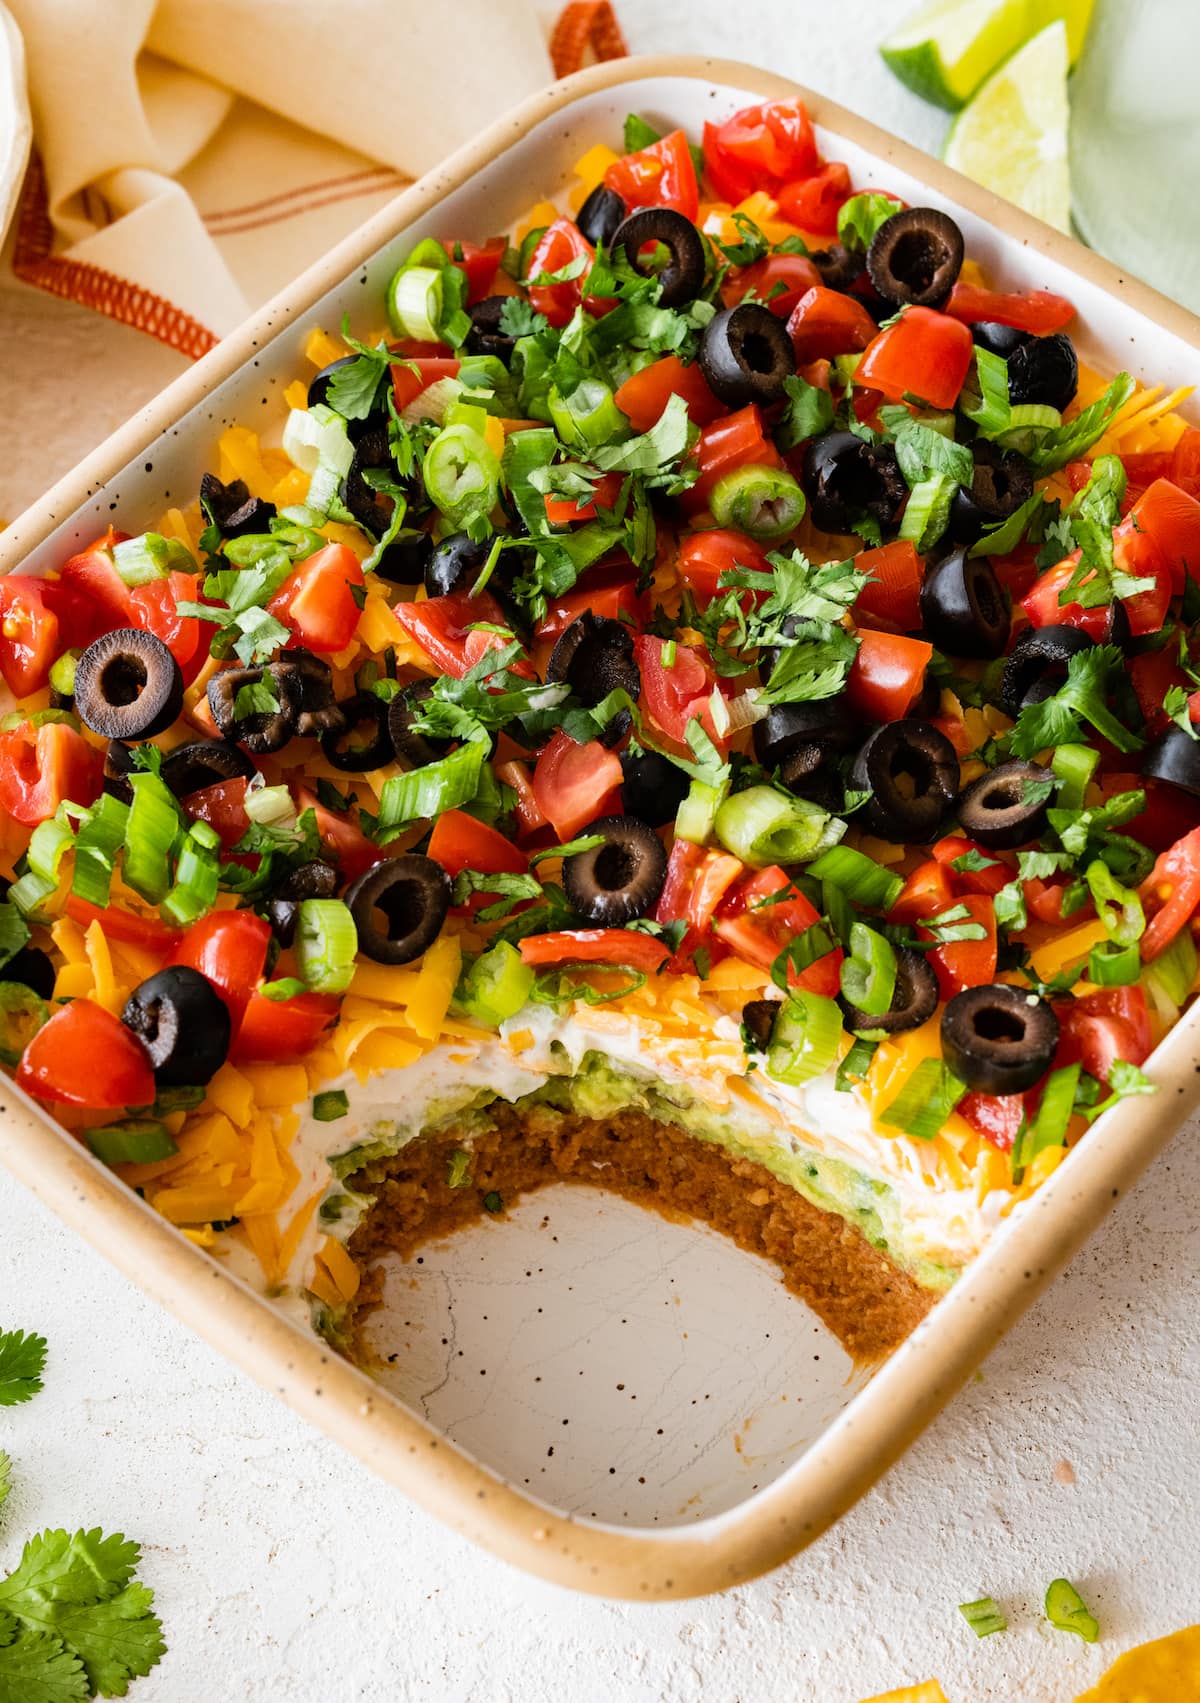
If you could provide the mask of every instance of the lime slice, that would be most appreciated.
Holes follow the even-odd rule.
[[[1038,30],[1060,19],[1066,24],[1071,65],[1079,57],[1095,0],[927,0],[881,45],[881,56],[901,81],[925,99],[955,112],[964,105],[985,79]]]
[[[1061,19],[1034,37],[989,79],[951,125],[943,153],[946,163],[1037,217],[1062,230],[1069,230],[1070,205],[1067,78],[1069,66],[1067,32]]]

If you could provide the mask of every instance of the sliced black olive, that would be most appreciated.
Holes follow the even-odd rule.
[[[874,288],[884,300],[897,306],[912,305],[939,307],[946,301],[959,274],[964,259],[964,242],[961,230],[947,214],[928,207],[908,207],[890,217],[878,228],[866,254],[866,267]]]
[[[932,720],[939,712],[941,700],[941,688],[936,676],[933,672],[927,669],[923,678],[921,691],[909,711],[910,716],[919,720]]]
[[[1035,1085],[1053,1062],[1059,1037],[1059,1023],[1051,1006],[1036,994],[1012,985],[996,983],[968,989],[951,998],[943,1014],[941,1024],[942,1053],[947,1066],[971,1091],[1001,1096],[1022,1093]]]
[[[923,953],[902,947],[896,949],[897,975],[892,1001],[888,1011],[881,1015],[869,1014],[845,1000],[841,1001],[846,1027],[853,1033],[866,1033],[872,1038],[898,1034],[919,1027],[932,1016],[938,1004],[939,988],[935,972]]]
[[[422,582],[434,548],[432,536],[421,528],[402,528],[386,546],[374,570],[377,576],[391,584],[414,588]]]
[[[25,946],[20,949],[0,967],[0,981],[23,985],[48,1002],[53,996],[56,980],[56,972],[52,961],[45,952],[35,947]]]
[[[775,768],[793,753],[814,744],[825,751],[840,752],[848,749],[853,737],[853,723],[844,693],[827,699],[772,706],[765,717],[754,724],[752,736],[755,756],[764,767]]]
[[[635,701],[640,697],[641,683],[632,637],[622,621],[585,611],[564,630],[555,643],[546,668],[546,683],[566,682],[585,706],[594,708],[612,691],[622,689]],[[611,720],[600,736],[604,744],[612,746],[619,742],[631,725],[630,711],[623,709]]]
[[[959,801],[959,818],[964,832],[989,849],[1009,849],[1026,844],[1039,837],[1046,827],[1047,797],[1028,797],[1035,788],[1044,792],[1044,784],[1049,777],[1047,770],[1039,764],[1014,760],[1002,764],[972,782],[963,792]]]
[[[909,493],[892,445],[867,443],[849,431],[834,430],[811,441],[804,452],[802,485],[811,505],[812,520],[823,532],[848,533],[862,513],[872,516],[885,531],[894,529]]]
[[[505,304],[511,299],[504,295],[493,295],[476,302],[467,310],[472,327],[466,338],[466,349],[470,354],[495,356],[507,365],[516,340],[501,328]]]
[[[274,897],[298,901],[313,898],[327,899],[336,896],[340,882],[338,871],[330,864],[318,858],[291,868],[274,888]]]
[[[281,749],[295,733],[302,700],[301,678],[296,670],[279,662],[262,667],[231,668],[218,671],[208,682],[207,697],[213,718],[222,735],[253,753],[262,754]],[[268,682],[277,700],[277,709],[238,716],[235,711],[238,695],[243,688]]]
[[[705,246],[697,229],[684,215],[670,208],[656,206],[639,209],[624,220],[612,237],[613,254],[623,251],[630,266],[644,276],[656,275],[660,286],[660,303],[667,307],[678,307],[694,299],[703,287],[705,270]],[[662,244],[670,252],[667,264],[655,275],[648,263],[643,263],[641,250],[649,244]]]
[[[133,748],[121,740],[110,740],[105,754],[103,773],[103,790],[126,803],[132,803],[133,792],[127,778],[136,768]]]
[[[136,741],[148,739],[170,727],[182,710],[184,685],[178,664],[167,646],[153,634],[139,629],[117,629],[96,639],[81,655],[75,673],[75,707],[80,720],[94,731],[113,740]]]
[[[996,322],[974,322],[970,327],[974,343],[1007,360],[1015,350],[1032,339],[1031,333]]]
[[[1025,458],[1015,452],[998,452],[981,440],[974,447],[975,463],[971,484],[957,489],[951,505],[949,535],[957,542],[970,545],[978,540],[985,530],[1003,522],[1028,500],[1033,490],[1032,470]]]
[[[629,815],[602,817],[583,830],[584,836],[604,835],[604,845],[563,859],[562,886],[573,909],[587,922],[598,927],[619,927],[646,914],[657,903],[665,880],[667,857],[661,840],[647,824]]]
[[[340,489],[341,499],[356,521],[374,538],[380,538],[390,522],[395,506],[395,498],[374,489],[363,476],[367,470],[387,470],[393,480],[398,476],[391,454],[386,425],[374,426],[363,434],[356,445],[352,462]]]
[[[394,749],[388,731],[388,705],[373,692],[358,692],[338,706],[343,718],[343,728],[322,734],[320,742],[323,755],[332,766],[344,772],[362,772],[378,768],[394,759]],[[371,737],[364,741],[362,736],[368,729]]]
[[[622,801],[628,813],[655,828],[673,821],[689,789],[689,779],[682,769],[657,752],[647,750],[636,756],[628,751],[620,755],[623,776]]]
[[[594,247],[600,245],[611,247],[617,231],[626,216],[626,206],[622,197],[602,183],[592,190],[583,202],[576,217],[576,223],[581,233]]]
[[[175,966],[157,972],[134,989],[122,1011],[122,1021],[144,1043],[157,1082],[161,1087],[206,1084],[225,1061],[229,1049],[231,1028],[229,1009],[205,976],[191,967]]]
[[[755,402],[766,406],[783,397],[785,380],[796,372],[795,352],[782,320],[761,303],[742,302],[715,315],[705,328],[697,357],[705,379],[716,396],[734,409]]]
[[[1182,727],[1173,722],[1147,748],[1141,760],[1141,771],[1143,775],[1167,782],[1195,796],[1200,796],[1200,741],[1193,737]]]
[[[425,703],[432,693],[432,681],[420,681],[402,689],[391,701],[388,707],[388,732],[393,748],[397,755],[416,767],[422,767],[437,760],[450,750],[450,741],[432,738],[412,730],[412,723],[421,716]]]
[[[954,657],[992,659],[1002,654],[1009,638],[1010,618],[1003,591],[991,562],[985,557],[969,558],[963,545],[926,567],[919,597],[920,614],[925,633],[940,650]]]
[[[822,284],[829,289],[845,292],[862,276],[865,264],[863,254],[854,252],[840,244],[833,244],[828,249],[811,252],[808,257],[820,275]]]
[[[848,785],[853,790],[871,793],[859,819],[868,830],[888,840],[926,844],[932,842],[958,794],[959,760],[948,738],[929,722],[907,719],[882,726],[869,736],[855,758]]]
[[[495,541],[492,535],[479,542],[463,531],[442,539],[433,550],[424,568],[424,585],[430,597],[470,592],[484,567]],[[511,621],[522,622],[522,614],[512,591],[514,572],[511,560],[513,551],[502,553],[487,583],[487,589],[497,600]]]
[[[263,913],[270,926],[274,937],[281,948],[288,948],[293,944],[299,916],[300,904],[299,900],[272,898],[263,908]]]
[[[1078,360],[1072,343],[1066,333],[1059,332],[1047,336],[1031,337],[1016,347],[1007,358],[1010,400],[1014,404],[1040,404],[1063,410],[1074,398],[1078,385]]]
[[[226,740],[200,740],[178,746],[165,757],[161,767],[161,778],[175,796],[181,798],[206,788],[239,778],[251,779],[257,770],[245,752]]]
[[[815,742],[793,748],[781,761],[776,772],[778,784],[792,794],[836,814],[841,810],[845,798],[837,756],[828,748]]]
[[[359,357],[349,354],[334,361],[318,372],[310,382],[307,395],[307,402],[309,409],[319,405],[332,406],[329,397],[330,382],[338,372],[353,364]],[[386,425],[386,408],[374,405],[366,418],[346,421],[347,438],[353,443],[381,424]]]
[[[765,1052],[769,1046],[774,1023],[781,1007],[778,1000],[760,999],[747,1002],[742,1011],[742,1029],[753,1045],[756,1051]]]
[[[1043,701],[1054,694],[1066,679],[1071,656],[1091,648],[1094,642],[1084,630],[1065,624],[1053,624],[1038,628],[1027,628],[1019,635],[1005,663],[1001,678],[999,694],[1002,706],[1008,714],[1015,717],[1021,709]]]
[[[305,648],[298,647],[283,652],[271,666],[275,672],[286,669],[295,676],[301,692],[300,707],[295,719],[295,733],[303,737],[318,737],[326,733],[339,731],[344,725],[344,715],[335,700],[332,670],[328,662]]]
[[[360,950],[373,961],[390,964],[405,964],[420,956],[436,939],[448,913],[451,897],[451,882],[440,865],[420,853],[407,853],[372,866],[352,884],[344,896],[356,923]]]
[[[200,497],[201,507],[209,521],[217,526],[224,538],[268,532],[270,520],[278,513],[274,504],[259,498],[252,498],[244,481],[239,480],[224,484],[212,474],[206,472],[201,479]]]

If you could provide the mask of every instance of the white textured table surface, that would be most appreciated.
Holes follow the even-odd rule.
[[[810,1552],[769,1579],[708,1602],[649,1608],[582,1599],[530,1581],[467,1547],[289,1414],[151,1304],[0,1174],[0,1326],[40,1329],[52,1342],[46,1391],[33,1403],[0,1416],[0,1443],[14,1458],[17,1482],[0,1530],[0,1569],[11,1565],[24,1534],[47,1525],[102,1524],[140,1539],[171,1649],[163,1665],[131,1692],[137,1703],[394,1703],[399,1700],[607,1703],[846,1703],[899,1682],[940,1675],[953,1703],[1067,1703],[1125,1646],[1197,1619],[1200,1541],[1195,1390],[1200,1379],[1200,1155],[1192,1125],[970,1387],[877,1490]],[[0,294],[10,425],[0,463],[0,513],[15,513],[177,369],[178,359],[148,340],[36,293],[7,286]],[[637,50],[695,49],[759,59],[826,91],[923,145],[936,147],[944,121],[893,83],[869,50],[896,10],[889,1],[693,0],[686,11],[663,0],[620,0],[620,13]],[[1104,1624],[1104,1642],[1093,1651],[1039,1623],[1038,1597],[1058,1573],[1072,1577]],[[1009,1608],[1012,1631],[977,1644],[954,1606],[986,1591]]]

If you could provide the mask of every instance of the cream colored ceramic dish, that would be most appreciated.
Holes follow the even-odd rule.
[[[1148,1067],[1161,1092],[1127,1101],[1103,1119],[894,1356],[870,1378],[760,1264],[705,1232],[665,1222],[589,1190],[552,1190],[392,1271],[372,1338],[388,1369],[374,1382],[249,1291],[151,1211],[10,1085],[0,1097],[0,1157],[70,1224],[227,1355],[437,1515],[503,1557],[564,1585],[638,1600],[695,1595],[730,1586],[776,1565],[813,1540],[887,1468],[1064,1263],[1200,1100],[1195,1010],[1161,1045]],[[253,419],[265,431],[284,416],[283,386],[298,372],[307,329],[367,315],[400,255],[420,236],[450,231],[479,238],[507,225],[559,182],[590,143],[616,136],[626,110],[693,132],[752,100],[796,91],[777,76],[734,64],[667,58],[610,65],[581,74],[526,104],[404,195],[185,375],[0,537],[0,569],[47,569],[117,516],[145,525],[168,502],[191,498],[222,426]],[[1067,293],[1080,309],[1080,353],[1100,370],[1129,369],[1146,381],[1200,382],[1200,323],[1095,257],[842,110],[806,93],[824,154],[848,161],[854,181],[947,208],[963,227],[969,250],[1002,287],[1046,287]]]

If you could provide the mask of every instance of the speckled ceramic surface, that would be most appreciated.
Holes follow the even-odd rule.
[[[0,1157],[76,1228],[239,1364],[453,1526],[512,1561],[568,1586],[643,1600],[706,1593],[765,1571],[814,1539],[889,1465],[1075,1249],[1200,1098],[1196,1014],[1169,1036],[1149,1067],[1162,1091],[1111,1113],[896,1355],[868,1382],[766,1268],[705,1232],[667,1223],[586,1190],[536,1195],[501,1225],[483,1224],[391,1274],[386,1315],[373,1327],[386,1370],[374,1383],[274,1312],[152,1213],[9,1085],[0,1094]],[[767,73],[728,63],[666,59],[600,66],[528,103],[405,195],[157,399],[2,536],[0,568],[48,566],[111,519],[137,530],[195,490],[218,430],[235,420],[268,431],[284,419],[283,385],[302,368],[301,344],[312,323],[376,322],[383,287],[399,255],[424,233],[489,234],[567,177],[572,162],[592,141],[615,138],[627,109],[697,132],[703,119],[795,87]],[[1102,368],[1128,367],[1144,379],[1200,382],[1200,325],[1073,244],[817,96],[807,96],[825,151],[848,161],[855,179],[951,210],[987,271],[1007,285],[1063,289],[1080,307],[1082,353]]]

